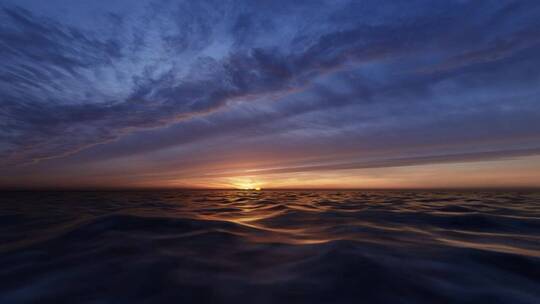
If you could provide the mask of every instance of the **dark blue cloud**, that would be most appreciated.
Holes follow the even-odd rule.
[[[44,9],[39,2],[2,1],[0,35],[0,154],[3,167],[78,154],[89,161],[147,153],[184,146],[198,151],[225,136],[238,147],[255,143],[263,150],[278,146],[314,157],[318,148],[322,158],[336,157],[385,152],[391,160],[404,153],[439,154],[440,147],[461,154],[536,148],[540,143],[539,102],[540,72],[534,68],[540,64],[540,5],[535,1],[412,1],[382,4],[378,1],[148,1],[124,12],[116,7],[130,7],[130,1],[90,4],[91,8],[60,1],[51,2],[52,9]],[[62,16],[54,12],[68,7],[70,13]]]

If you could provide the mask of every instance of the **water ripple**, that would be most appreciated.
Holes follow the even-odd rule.
[[[0,198],[0,303],[166,303],[170,302],[217,303],[247,302],[266,303],[349,303],[354,302],[385,303],[540,303],[540,194],[531,192],[443,192],[397,191],[384,192],[346,191],[170,191],[166,192],[47,192],[7,193]]]

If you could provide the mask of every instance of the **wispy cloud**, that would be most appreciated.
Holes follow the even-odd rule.
[[[310,155],[314,148],[324,146],[336,156],[395,151],[431,152],[432,162],[445,161],[437,156],[439,145],[464,156],[482,150],[510,151],[538,144],[540,72],[533,68],[540,63],[540,42],[538,36],[540,5],[533,1],[482,1],[435,3],[426,0],[382,5],[376,1],[309,2],[269,1],[150,1],[126,12],[96,5],[93,15],[74,5],[70,9],[86,18],[75,19],[37,9],[37,5],[6,1],[1,5],[0,46],[0,163],[4,168],[49,159],[55,159],[78,153],[90,161],[149,153],[191,145],[182,153],[193,153],[225,137],[237,147],[255,144],[270,150],[277,145]],[[399,166],[401,159],[392,157],[384,163]],[[176,151],[158,158],[174,160]],[[129,6],[130,2],[120,2],[116,6]]]

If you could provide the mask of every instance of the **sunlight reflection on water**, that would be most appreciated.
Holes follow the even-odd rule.
[[[185,301],[200,302],[237,302],[247,298],[263,303],[286,301],[313,303],[346,303],[359,300],[375,303],[401,302],[424,303],[442,302],[467,303],[493,298],[502,303],[537,303],[540,298],[540,194],[531,192],[511,193],[498,192],[344,191],[180,191],[150,192],[45,192],[11,193],[0,198],[0,238],[0,303],[52,302],[112,302],[116,303]],[[89,285],[82,282],[102,282]]]

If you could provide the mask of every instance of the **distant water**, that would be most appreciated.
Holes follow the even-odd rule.
[[[540,303],[540,193],[466,192],[430,192],[292,191],[288,192],[210,191],[172,192],[51,192],[2,193],[0,197],[0,303],[393,303]]]

